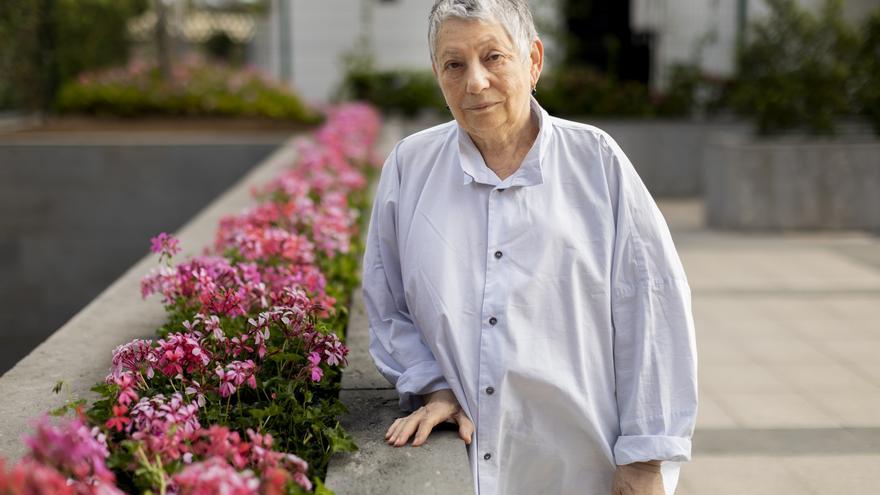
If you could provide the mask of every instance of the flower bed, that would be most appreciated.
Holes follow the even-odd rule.
[[[214,116],[257,117],[306,123],[315,123],[321,120],[320,113],[306,106],[297,95],[284,85],[269,78],[253,68],[239,70],[224,64],[208,63],[197,57],[190,57],[176,63],[167,78],[162,77],[157,63],[134,59],[126,66],[84,73],[61,88],[56,101],[56,110],[64,115],[70,113],[120,117],[165,116]]]
[[[36,432],[25,440],[31,451],[16,465],[7,469],[0,459],[0,493],[182,493],[328,493],[321,483],[331,454],[356,448],[336,419],[345,409],[338,400],[339,376],[349,351],[341,341],[347,321],[348,296],[358,282],[357,264],[362,252],[359,221],[367,205],[366,186],[380,162],[371,153],[380,126],[377,112],[362,104],[349,104],[329,110],[327,121],[310,140],[300,140],[297,164],[252,193],[258,203],[247,211],[222,219],[213,244],[199,256],[175,264],[171,262],[180,249],[177,239],[164,233],[153,238],[152,250],[159,254],[160,266],[142,280],[142,295],[161,294],[168,318],[153,340],[137,339],[116,348],[106,380],[93,388],[101,397],[87,408],[84,400],[69,402],[54,412],[57,416],[73,411],[74,416],[57,423],[44,416],[35,423]]]

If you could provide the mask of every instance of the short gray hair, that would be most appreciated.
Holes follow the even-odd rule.
[[[436,0],[430,13],[428,38],[431,58],[432,63],[436,62],[437,38],[442,22],[451,17],[500,23],[512,40],[522,59],[528,59],[532,42],[538,37],[531,11],[526,0]]]

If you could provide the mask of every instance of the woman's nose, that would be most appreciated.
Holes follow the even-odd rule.
[[[485,69],[481,64],[471,64],[471,68],[469,71],[467,79],[467,92],[476,94],[489,86],[488,72]]]

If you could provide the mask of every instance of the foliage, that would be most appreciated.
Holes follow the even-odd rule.
[[[842,4],[840,0],[827,0],[818,16],[798,7],[794,0],[767,0],[771,12],[767,18],[752,25],[748,43],[737,52],[737,76],[729,100],[734,110],[755,120],[759,134],[769,134],[803,126],[812,133],[829,134],[835,132],[835,119],[851,111],[855,57],[859,44],[858,34],[842,19]]]
[[[630,81],[619,81],[595,69],[588,67],[563,67],[551,73],[542,76],[536,97],[550,114],[561,115],[632,116],[649,116],[652,112],[650,95],[646,85]]]
[[[346,72],[337,95],[339,99],[354,99],[368,101],[375,105],[388,114],[398,114],[408,117],[415,117],[423,110],[441,114],[448,113],[445,107],[445,100],[431,71],[411,69],[387,70],[354,69]]]
[[[0,108],[8,107],[49,110],[59,86],[74,78],[82,71],[125,63],[129,56],[126,23],[128,19],[143,12],[148,4],[147,0],[4,0],[0,6],[0,75]]]
[[[228,65],[204,62],[198,56],[176,63],[169,78],[162,78],[157,64],[134,60],[126,66],[83,74],[63,87],[59,95],[56,108],[59,113],[79,113],[128,117],[152,115],[188,116],[248,116],[313,123],[321,119],[316,112],[306,107],[297,95],[281,84],[271,80],[254,69],[237,70]]]
[[[866,21],[864,26],[862,44],[858,54],[855,82],[856,86],[855,95],[857,112],[869,119],[873,126],[876,134],[880,135],[880,10],[876,10]]]

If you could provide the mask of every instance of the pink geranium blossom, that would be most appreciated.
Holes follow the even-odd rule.
[[[63,495],[75,495],[74,486],[68,485],[66,477],[53,468],[36,461],[27,459],[23,460],[14,466],[7,472],[5,468],[5,461],[0,457],[0,493],[14,495],[40,495],[44,494]]]
[[[164,376],[182,378],[184,372],[191,374],[197,371],[203,371],[211,361],[211,356],[208,350],[203,347],[201,343],[202,335],[199,331],[183,333],[173,333],[158,341],[158,347],[154,350],[152,360]]]
[[[257,495],[260,485],[259,481],[250,470],[238,471],[221,458],[217,457],[212,457],[202,462],[194,463],[186,467],[172,478],[172,484],[176,488],[175,492],[179,495],[214,495],[218,494],[231,495]]]
[[[152,351],[152,341],[140,339],[136,339],[128,343],[116,347],[113,352],[111,372],[106,379],[108,383],[112,381],[128,371],[139,373],[145,373],[146,378],[152,378],[154,373],[152,366],[148,358]]]
[[[83,483],[90,484],[95,482],[114,483],[115,477],[105,464],[105,460],[109,453],[104,434],[96,427],[89,428],[81,418],[63,421],[56,425],[51,424],[47,416],[43,415],[34,423],[35,431],[33,435],[23,438],[30,451],[25,458],[54,468],[64,475]]]
[[[144,398],[132,408],[130,416],[131,421],[127,430],[133,439],[142,441],[147,451],[151,456],[159,454],[164,461],[171,461],[179,458],[189,452],[188,442],[201,427],[198,418],[198,405],[186,402],[180,393],[174,393],[167,401],[163,394],[158,394],[150,398]]]
[[[160,262],[165,259],[170,260],[173,256],[181,251],[179,240],[172,235],[163,232],[151,239],[151,251],[160,255]]]
[[[256,368],[253,360],[245,361],[234,361],[226,365],[225,369],[218,366],[215,372],[220,379],[220,395],[225,398],[234,393],[241,385],[246,383],[251,389],[256,389],[256,379],[254,375]]]

